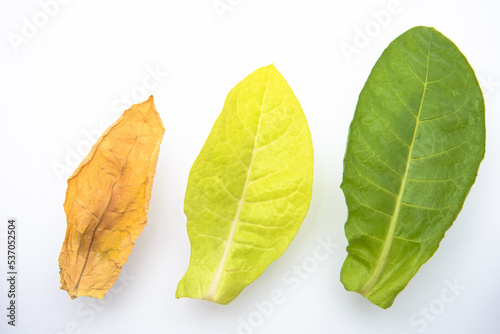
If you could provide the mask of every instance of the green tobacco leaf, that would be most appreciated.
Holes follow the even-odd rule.
[[[177,287],[176,298],[185,297],[202,299],[226,305],[239,295],[243,288],[260,276],[267,266],[283,253],[297,232],[307,212],[312,194],[313,162],[312,142],[307,122],[300,105],[288,84],[274,66],[270,65],[256,70],[231,90],[226,99],[223,109],[190,172],[184,204],[191,247],[191,256],[189,268]]]
[[[433,28],[415,27],[395,39],[382,54],[373,69],[360,95],[350,130],[344,162],[343,190],[348,208],[348,219],[345,226],[345,232],[349,242],[347,257],[342,268],[341,280],[347,290],[358,292],[383,309],[390,307],[398,293],[402,291],[419,269],[436,251],[445,233],[455,220],[475,179],[485,152],[485,120],[483,96],[473,70],[457,47],[443,35]]]

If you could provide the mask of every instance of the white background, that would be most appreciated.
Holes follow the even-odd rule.
[[[8,217],[17,217],[19,238],[18,327],[6,326],[6,279],[0,279],[0,333],[8,333],[376,333],[500,333],[499,197],[500,143],[499,133],[500,75],[499,59],[500,5],[497,1],[431,1],[401,0],[392,7],[389,0],[336,1],[250,0],[221,0],[233,10],[218,14],[213,0],[171,1],[72,1],[52,7],[52,18],[45,15],[39,1],[0,1],[0,249],[1,271],[6,272],[6,226]],[[487,120],[487,153],[465,206],[433,258],[425,264],[389,310],[382,310],[355,293],[345,291],[339,279],[347,243],[343,230],[347,211],[341,190],[342,164],[348,128],[361,90],[373,65],[389,42],[415,25],[434,26],[460,47],[479,77],[486,100]],[[228,91],[254,70],[273,62],[294,90],[309,121],[315,149],[315,177],[311,208],[298,234],[283,256],[275,262],[230,305],[224,306],[198,300],[174,298],[176,287],[188,266],[190,252],[182,204],[189,171],[223,105]],[[88,137],[95,138],[106,126],[100,124],[114,120],[132,103],[143,100],[152,93],[166,129],[161,147],[147,224],[112,291],[101,302],[86,297],[71,301],[66,292],[59,289],[58,257],[67,227],[63,207],[67,178],[89,149]],[[270,296],[275,289],[285,297],[283,303],[270,305]],[[340,48],[348,44],[359,48],[348,58]],[[329,254],[319,247],[325,243],[335,243]],[[371,36],[364,40],[358,31],[367,30]],[[150,71],[160,71],[155,80],[148,76]],[[327,256],[315,258],[315,249]],[[30,30],[27,21],[39,26]],[[146,78],[148,89],[141,87]],[[10,42],[16,36],[19,44]]]

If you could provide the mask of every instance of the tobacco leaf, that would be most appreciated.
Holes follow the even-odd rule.
[[[134,105],[124,113],[111,127],[106,130],[68,180],[68,185],[64,207],[67,217],[67,229],[59,260],[61,283],[61,289],[66,290],[72,299],[81,296],[102,298],[115,282],[134,245],[136,239],[142,231],[146,223],[152,186],[160,145],[164,132],[164,128],[151,96],[147,101]]]
[[[178,285],[176,296],[202,299],[226,305],[239,295],[243,288],[260,276],[267,266],[283,253],[297,232],[308,210],[311,198],[313,174],[313,151],[310,133],[305,116],[299,103],[288,84],[274,66],[270,65],[256,70],[231,90],[226,99],[223,109],[190,172],[185,198],[184,208],[187,218],[187,228],[191,244],[191,256],[188,270]]]
[[[482,93],[472,68],[455,44],[433,28],[415,27],[395,39],[383,53],[375,65],[360,95],[350,130],[344,162],[343,190],[348,208],[348,218],[344,230],[349,241],[348,254],[341,271],[341,280],[347,290],[358,292],[383,309],[390,307],[398,293],[403,290],[421,266],[435,253],[445,233],[457,217],[476,178],[479,166],[485,154],[485,113]]]

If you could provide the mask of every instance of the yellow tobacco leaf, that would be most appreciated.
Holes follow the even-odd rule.
[[[67,217],[67,229],[59,260],[61,283],[61,289],[66,290],[72,299],[81,296],[102,298],[115,282],[134,245],[134,241],[141,233],[146,223],[152,186],[160,145],[164,132],[164,128],[151,96],[147,101],[132,106],[100,137],[87,156],[68,180],[68,186],[64,207]]]

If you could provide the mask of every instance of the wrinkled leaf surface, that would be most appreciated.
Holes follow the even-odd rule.
[[[133,248],[134,242],[142,231],[146,223],[152,186],[160,145],[164,131],[160,117],[156,110],[152,96],[147,101],[132,106],[100,137],[87,156],[69,179],[64,206],[67,217],[67,229],[59,260],[61,283],[61,289],[66,290],[72,299],[81,296],[102,298],[114,283]]]
[[[257,70],[232,89],[225,102],[223,109],[190,172],[185,199],[188,232],[191,243],[191,256],[189,268],[177,287],[176,298],[185,297],[202,299],[226,305],[239,295],[243,288],[256,279],[270,263],[277,259],[286,249],[298,230],[307,212],[311,198],[313,171],[313,155],[312,142],[307,122],[300,105],[288,84],[274,66],[271,65]]]
[[[457,47],[448,39],[433,28],[416,27],[401,35],[390,44],[376,63],[360,95],[350,130],[344,165],[343,189],[348,207],[348,219],[344,230],[349,241],[348,256],[341,271],[341,280],[347,290],[358,292],[383,309],[391,306],[397,294],[402,291],[419,269],[436,251],[445,233],[455,220],[475,179],[485,152],[485,118],[483,97],[473,70]]]

